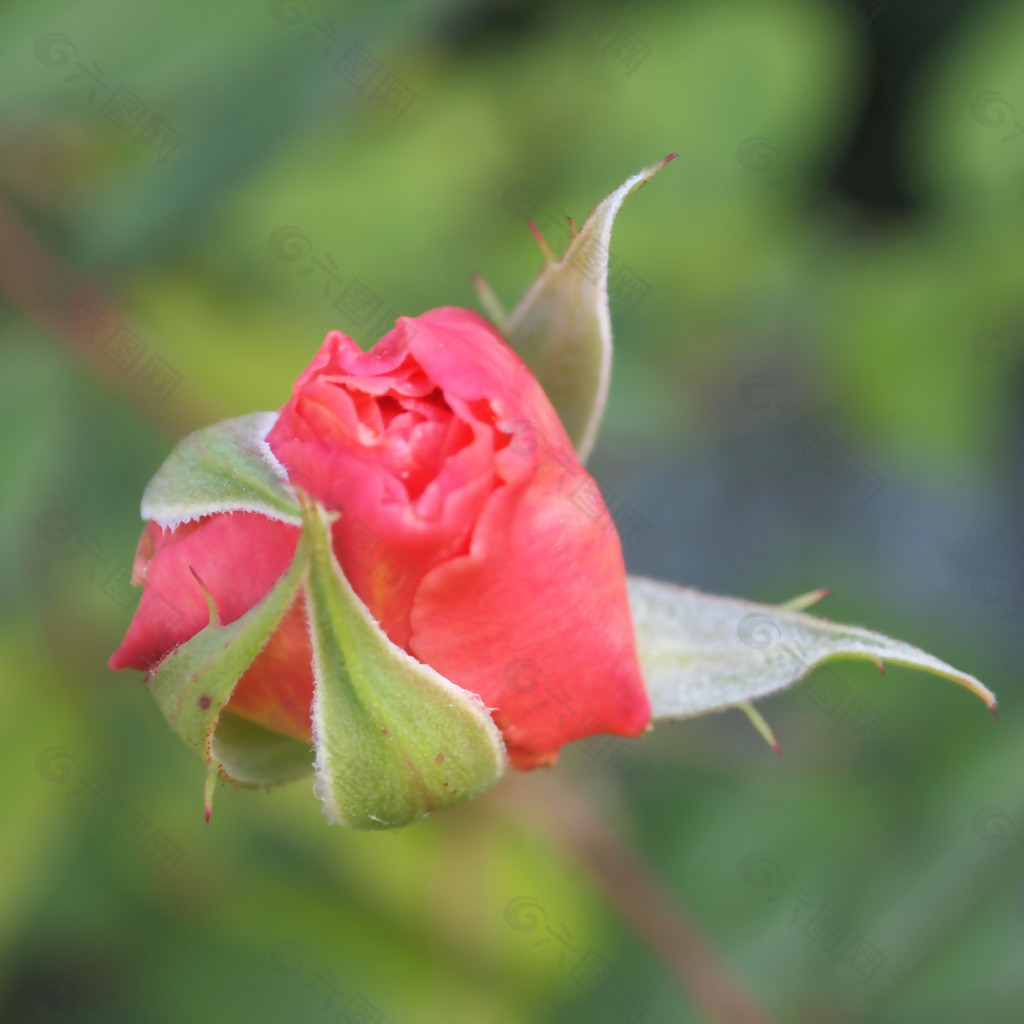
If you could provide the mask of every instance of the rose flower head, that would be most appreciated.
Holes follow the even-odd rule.
[[[332,332],[294,387],[291,399],[275,416],[246,417],[250,452],[275,476],[285,505],[288,491],[315,506],[328,524],[330,558],[389,643],[443,677],[489,712],[510,762],[517,769],[552,764],[565,743],[601,732],[635,737],[650,722],[650,709],[638,662],[619,537],[596,484],[580,464],[555,410],[530,370],[485,319],[465,309],[444,308],[405,318],[367,353],[342,333]],[[305,523],[298,517],[240,501],[178,523],[161,515],[162,470],[147,493],[150,516],[136,555],[136,576],[145,584],[138,612],[110,665],[153,671],[208,625],[212,603],[216,622],[229,626],[266,599],[294,562]],[[317,730],[314,693],[329,683],[327,666],[317,666],[314,596],[300,585],[223,705],[224,711],[262,729],[311,743]],[[374,729],[391,729],[385,715],[371,715]],[[211,444],[203,430],[192,438],[193,448]],[[438,750],[443,762],[457,759],[457,751]]]
[[[711,596],[668,583],[627,576],[617,529],[584,462],[593,445],[608,392],[612,349],[607,283],[611,224],[625,200],[663,168],[670,157],[636,174],[599,204],[557,260],[536,230],[546,264],[508,316],[482,280],[477,287],[491,321],[462,308],[444,307],[404,318],[366,353],[342,333],[331,332],[279,411],[247,415],[200,430],[181,441],[145,489],[133,580],[144,588],[137,611],[110,666],[141,669],[161,712],[207,764],[206,815],[218,777],[247,786],[275,785],[314,772],[314,789],[331,821],[353,828],[398,826],[477,795],[499,779],[508,765],[524,770],[554,764],[563,745],[597,734],[636,737],[654,721],[740,708],[773,746],[778,746],[753,701],[791,686],[827,659],[845,657],[914,666],[955,680],[994,706],[994,697],[978,680],[903,642],[803,614],[822,590],[777,607]]]

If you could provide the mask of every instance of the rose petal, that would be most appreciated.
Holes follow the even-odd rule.
[[[148,524],[145,531],[152,537],[154,551],[146,571],[146,583],[138,608],[122,644],[109,660],[113,669],[132,667],[148,671],[176,646],[195,635],[210,619],[203,592],[190,571],[191,565],[211,595],[223,624],[233,622],[261,599],[286,570],[296,547],[299,531],[298,527],[254,513],[218,514],[167,532]]]
[[[597,733],[637,736],[650,721],[650,708],[638,664],[620,546],[615,531],[604,530],[556,490],[558,471],[548,466],[530,487],[504,486],[494,494],[476,526],[469,555],[449,561],[428,575],[418,590],[411,615],[410,651],[456,684],[477,693],[494,712],[495,721],[504,734],[512,763],[520,769],[553,762],[562,744]]]

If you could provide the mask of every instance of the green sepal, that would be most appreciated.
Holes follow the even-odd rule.
[[[312,769],[312,753],[307,745],[260,728],[222,714],[241,676],[258,656],[297,597],[307,568],[309,545],[305,535],[300,535],[291,565],[265,597],[237,620],[225,626],[219,625],[211,608],[211,623],[166,656],[146,681],[163,715],[180,736],[204,759],[212,776],[215,772],[243,785],[271,785],[290,781],[299,776],[298,766],[305,755],[307,773]]]
[[[607,287],[609,248],[613,222],[624,201],[674,158],[669,156],[631,177],[598,205],[571,242],[560,260],[555,261],[540,237],[546,265],[505,321],[503,335],[532,370],[559,415],[581,462],[585,461],[594,444],[608,394],[612,354],[612,336]]]
[[[714,596],[652,579],[629,577],[628,588],[640,663],[655,719],[688,718],[744,704],[792,686],[821,664],[832,659],[857,659],[916,668],[948,678],[976,694],[994,709],[995,697],[980,681],[919,649],[867,629],[835,623],[791,609]]]
[[[333,556],[327,512],[313,503],[304,506],[304,531],[312,545],[306,594],[314,653],[313,735],[316,748],[316,791],[331,822],[348,827],[379,829],[405,825],[433,811],[459,804],[488,788],[504,773],[506,762],[503,740],[479,697],[456,686],[391,643],[349,585]]]
[[[146,487],[141,506],[142,517],[170,529],[183,522],[216,513],[247,511],[298,525],[302,520],[294,490],[287,484],[287,473],[274,457],[264,439],[276,420],[277,413],[261,412],[223,421],[190,434],[176,446]]]

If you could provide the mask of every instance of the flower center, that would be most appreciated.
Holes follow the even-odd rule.
[[[430,483],[437,477],[446,461],[472,440],[473,435],[468,425],[456,416],[437,387],[423,395],[404,395],[394,389],[382,395],[373,395],[361,390],[355,382],[348,382],[348,389],[357,413],[357,441],[362,448],[373,453],[374,459],[385,466],[404,486],[410,501],[416,501]]]

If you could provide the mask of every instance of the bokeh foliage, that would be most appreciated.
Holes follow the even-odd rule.
[[[983,678],[1003,700],[997,728],[962,690],[899,669],[840,668],[849,695],[832,713],[798,690],[763,707],[786,751],[779,762],[736,714],[660,728],[636,744],[643,772],[571,749],[559,770],[595,795],[777,1020],[1020,1020],[1024,858],[1020,633],[1024,615],[1024,299],[1024,79],[1022,3],[920,5],[738,0],[593,9],[430,2],[366,3],[78,0],[0,6],[0,199],[67,270],[87,275],[182,380],[162,401],[93,345],[74,347],[9,288],[0,307],[0,566],[0,731],[0,1015],[5,1021],[204,1022],[336,1019],[323,978],[400,1024],[632,1020],[623,1004],[593,992],[573,968],[589,950],[602,958],[621,992],[643,993],[647,1021],[699,1019],[662,968],[555,843],[505,812],[501,791],[410,829],[379,835],[329,829],[304,782],[267,794],[219,790],[210,827],[202,819],[202,766],[166,727],[139,681],[105,667],[132,613],[103,582],[134,553],[140,491],[180,434],[215,419],[279,406],[329,328],[376,340],[336,297],[355,279],[395,313],[475,303],[468,273],[479,270],[511,305],[540,265],[522,214],[577,220],[632,172],[673,150],[681,156],[625,208],[612,251],[645,285],[641,302],[612,302],[617,351],[609,413],[591,465],[604,486],[651,525],[626,551],[632,570],[772,602],[827,584],[837,589],[821,613],[903,637]],[[880,86],[934,6],[946,20],[899,90],[881,93],[897,144],[854,160]],[[335,69],[356,43],[416,94],[398,119]],[[887,957],[868,981],[804,930],[823,905]],[[115,123],[107,101],[121,85],[181,137],[165,160]],[[139,815],[184,854],[163,873],[139,855]],[[630,74],[606,41],[623,29],[650,52]],[[777,867],[773,882],[753,885],[739,865],[760,851]],[[885,481],[870,501],[843,474],[855,462]],[[897,201],[879,201],[871,159],[902,183]],[[540,906],[532,931],[508,904],[526,895]],[[0,236],[0,270],[22,258],[13,235]],[[546,927],[568,927],[575,953],[565,953]],[[313,266],[329,254],[341,285]],[[539,775],[513,784],[543,793]]]

